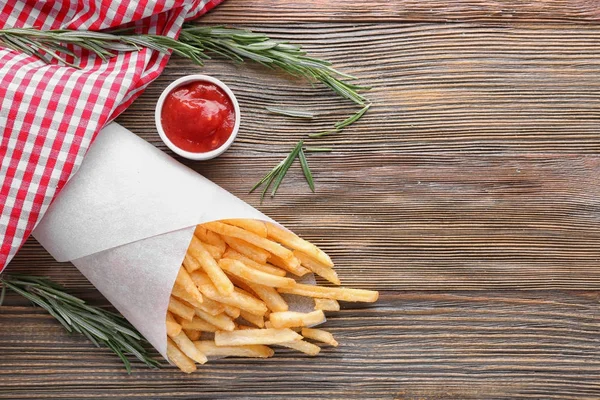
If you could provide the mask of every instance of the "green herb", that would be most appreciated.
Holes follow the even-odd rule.
[[[343,81],[355,78],[334,69],[330,62],[307,56],[301,46],[282,41],[271,40],[268,36],[247,30],[221,27],[210,27],[187,24],[182,29],[178,39],[158,35],[136,34],[121,31],[114,33],[72,30],[48,30],[44,31],[33,28],[13,28],[0,30],[0,40],[6,47],[36,56],[49,64],[53,58],[60,63],[74,67],[78,67],[67,61],[64,55],[76,58],[76,54],[64,45],[76,46],[90,51],[104,60],[114,56],[116,52],[138,51],[143,48],[148,48],[165,53],[169,51],[203,65],[203,60],[211,58],[207,53],[217,54],[235,61],[252,60],[271,68],[277,68],[295,76],[300,76],[313,81],[320,81],[340,95],[360,105],[364,104],[365,98],[356,91],[366,88]]]
[[[155,368],[160,366],[159,362],[153,359],[145,348],[150,345],[122,316],[105,310],[101,308],[87,305],[84,300],[80,299],[65,292],[61,286],[47,278],[21,275],[1,276],[2,292],[0,296],[0,307],[7,288],[21,295],[36,305],[40,306],[61,323],[68,332],[76,332],[85,336],[98,347],[103,345],[111,349],[122,360],[128,373],[132,372],[128,356],[133,356],[137,358],[149,367]]]
[[[266,106],[268,107],[264,107],[271,113],[278,114],[293,117],[310,119],[314,117],[314,113],[305,111],[288,109]]]
[[[271,198],[275,195],[280,185],[296,158],[301,157],[300,160],[302,164],[302,158],[305,159],[302,147],[304,142],[301,139],[294,147],[286,157],[285,159],[280,162],[256,184],[254,186],[249,193],[251,193],[262,185],[265,185],[261,197],[261,203],[270,187],[273,183],[273,188],[271,192]],[[308,170],[308,176],[304,166],[304,164],[302,167],[309,185],[314,193],[314,183],[306,162],[306,167]]]
[[[305,154],[302,148],[301,148],[299,153],[298,154],[298,155],[304,175],[308,184],[310,188],[313,193],[315,192],[315,188],[313,179],[312,174],[308,165]]]
[[[338,132],[345,128],[349,126],[360,119],[368,110],[371,106],[371,104],[367,104],[367,105],[357,112],[343,121],[337,122],[334,126],[335,130],[331,131],[327,131],[313,134],[309,134],[309,137],[321,137],[329,134]]]

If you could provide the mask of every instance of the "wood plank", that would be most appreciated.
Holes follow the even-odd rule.
[[[309,157],[317,184],[317,194],[311,194],[297,165],[293,167],[276,197],[265,201],[261,207],[258,194],[247,194],[247,190],[276,159],[264,156],[244,156],[234,150],[211,162],[187,164],[306,238],[315,242],[332,256],[344,285],[382,290],[415,289],[451,290],[512,288],[517,289],[581,289],[600,290],[600,156],[512,155],[467,156],[462,154],[446,155],[403,155],[385,152],[321,155]],[[76,270],[62,265],[54,272],[55,264],[38,245],[29,242],[8,267],[7,272],[40,270],[76,286],[86,286],[85,281]]]
[[[342,345],[337,348],[326,348],[315,358],[300,356],[288,350],[277,349],[275,358],[266,360],[227,359],[209,362],[191,376],[184,375],[172,367],[161,370],[146,370],[137,363],[131,376],[125,373],[117,358],[104,349],[97,349],[83,339],[66,335],[57,323],[40,311],[29,307],[3,307],[0,311],[0,399],[39,398],[167,398],[222,399],[235,397],[317,399],[479,399],[483,398],[512,399],[597,399],[600,394],[600,314],[598,307],[599,292],[560,292],[556,291],[508,292],[503,291],[442,293],[409,291],[383,295],[378,305],[359,307],[347,305],[338,313],[331,313],[326,325]]]
[[[309,21],[330,22],[389,22],[416,21],[439,22],[462,21],[494,21],[509,22],[546,20],[551,21],[561,20],[572,22],[597,22],[600,18],[600,8],[596,2],[585,0],[475,0],[443,1],[397,0],[393,1],[381,0],[364,1],[346,0],[228,0],[215,11],[202,18],[201,23],[229,23],[234,24],[263,23],[267,24],[276,22],[287,21],[296,23]]]
[[[598,103],[600,99],[600,26],[524,24],[517,26],[482,26],[471,24],[285,24],[254,27],[275,37],[306,45],[311,54],[331,60],[342,70],[360,76],[360,82],[374,87],[368,94],[374,105],[360,122],[341,134],[325,137],[312,143],[335,146],[340,151],[379,150],[409,152],[461,151],[466,153],[515,152],[556,152],[599,153],[600,147]],[[160,142],[153,123],[155,102],[162,90],[173,80],[186,74],[207,73],[220,78],[232,87],[241,105],[243,116],[241,129],[234,150],[284,154],[300,139],[308,134],[331,129],[334,124],[357,110],[322,86],[311,88],[308,84],[254,65],[235,66],[215,59],[201,68],[184,59],[173,58],[164,73],[121,118],[134,131],[155,144]],[[264,108],[271,105],[315,111],[319,116],[310,122],[269,114]]]

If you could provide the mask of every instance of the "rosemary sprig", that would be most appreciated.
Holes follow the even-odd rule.
[[[120,315],[105,310],[101,308],[87,305],[84,300],[80,299],[65,292],[61,286],[47,278],[43,277],[21,275],[1,276],[2,290],[0,297],[0,307],[7,288],[21,295],[35,304],[43,308],[62,324],[69,333],[76,332],[82,334],[98,347],[103,345],[109,348],[122,360],[128,373],[131,373],[131,366],[128,356],[133,356],[137,358],[149,367],[155,368],[160,366],[159,362],[153,359],[145,348],[150,344]]]
[[[367,104],[367,105],[357,112],[344,120],[339,122],[335,123],[334,127],[335,129],[331,131],[326,131],[318,133],[309,134],[309,137],[313,138],[316,137],[320,137],[334,133],[338,132],[349,126],[360,119],[368,110],[371,106],[371,104]]]
[[[303,172],[309,186],[313,192],[315,191],[314,182],[308,163],[305,156],[303,146],[304,142],[302,140],[297,143],[284,160],[280,161],[275,167],[255,184],[249,193],[251,193],[263,184],[264,188],[261,195],[261,204],[266,193],[273,183],[273,188],[271,192],[271,197],[274,196],[292,164],[296,158],[299,158]],[[330,151],[330,149],[319,149],[316,151]]]
[[[355,79],[333,68],[330,62],[307,56],[301,46],[282,41],[276,41],[263,34],[241,29],[202,26],[185,24],[178,39],[157,35],[137,34],[126,32],[112,33],[71,30],[38,30],[34,28],[13,28],[0,30],[0,41],[7,47],[30,55],[34,55],[48,63],[54,58],[60,63],[74,67],[77,65],[67,61],[64,55],[76,58],[76,54],[64,45],[75,46],[88,50],[104,60],[114,56],[116,52],[138,51],[145,47],[165,53],[171,50],[176,54],[190,59],[200,65],[210,57],[207,53],[218,54],[226,58],[236,61],[252,60],[271,68],[278,68],[294,76],[301,76],[312,81],[320,81],[342,96],[360,105],[364,104],[365,98],[356,91],[368,88],[348,83],[342,79]]]
[[[291,117],[311,119],[314,118],[315,114],[311,112],[299,110],[290,109],[275,107],[268,106],[264,108],[266,108],[270,113],[276,114],[283,115]]]

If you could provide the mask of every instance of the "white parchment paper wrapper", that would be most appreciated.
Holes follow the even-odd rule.
[[[56,199],[32,234],[57,261],[71,261],[110,302],[138,329],[166,359],[166,334],[165,319],[170,293],[196,224],[228,218],[247,218],[273,221],[268,217],[236,197],[175,160],[116,123],[111,123],[100,132],[76,175],[71,179]],[[290,309],[308,311],[313,309],[314,301],[291,295]],[[304,283],[314,283],[314,277],[308,277]]]

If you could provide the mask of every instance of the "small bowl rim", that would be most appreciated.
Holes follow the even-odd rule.
[[[229,87],[220,80],[211,76],[202,74],[193,74],[178,78],[166,87],[161,94],[156,104],[155,111],[155,124],[159,135],[161,139],[167,146],[170,150],[183,157],[192,160],[208,160],[217,157],[225,152],[231,145],[235,139],[239,129],[241,116],[238,102],[235,96]],[[235,117],[236,118],[232,132],[228,140],[219,147],[213,150],[206,152],[192,152],[184,150],[174,144],[167,136],[162,126],[161,115],[163,106],[167,95],[177,88],[185,84],[200,81],[213,83],[224,91],[229,97],[233,104]]]

